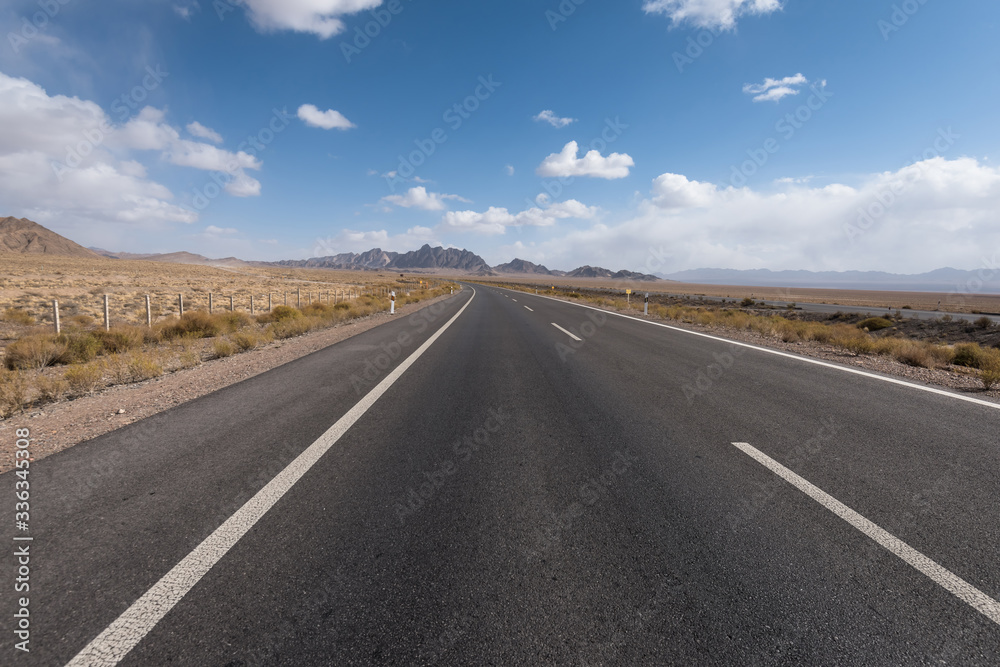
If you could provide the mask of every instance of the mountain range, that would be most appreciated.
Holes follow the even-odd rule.
[[[88,249],[26,218],[7,217],[0,219],[0,253],[41,254],[89,258],[104,257],[127,260],[140,260],[227,267],[272,266],[365,270],[456,273],[478,276],[543,276],[638,281],[670,281],[697,284],[843,289],[917,291],[968,291],[984,293],[1000,293],[1000,267],[995,260],[983,259],[983,269],[968,271],[948,267],[918,274],[897,274],[873,271],[797,271],[739,270],[712,268],[688,270],[667,274],[651,275],[584,265],[571,271],[553,270],[520,258],[491,268],[479,255],[464,249],[424,246],[414,251],[399,253],[376,248],[362,253],[344,253],[327,257],[271,262],[246,261],[233,257],[214,259],[188,252],[149,254],[114,252],[98,248]]]

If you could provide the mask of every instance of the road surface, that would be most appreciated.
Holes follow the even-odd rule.
[[[31,530],[14,530],[14,472],[1,476],[6,501],[0,510],[9,538],[30,536],[30,654],[14,649],[14,557],[9,554],[4,599],[4,665],[660,665],[725,664],[758,665],[999,664],[1000,651],[1000,524],[997,520],[1000,409],[968,396],[914,386],[824,363],[740,345],[538,296],[468,285],[455,297],[233,386],[31,464]]]

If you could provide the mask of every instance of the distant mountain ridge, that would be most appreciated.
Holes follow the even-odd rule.
[[[681,271],[669,274],[660,274],[661,278],[687,283],[744,286],[814,288],[819,289],[866,289],[902,291],[975,291],[993,293],[1000,293],[1000,267],[984,266],[982,270],[968,271],[947,267],[917,274],[898,274],[876,271],[829,271],[817,272],[805,270],[772,271],[767,269],[743,270],[708,268]]]
[[[480,256],[467,250],[454,248],[432,247],[426,244],[418,250],[400,254],[375,248],[364,253],[344,253],[333,256],[314,258],[303,260],[286,260],[269,263],[257,263],[291,267],[324,268],[354,270],[377,269],[401,270],[414,269],[433,269],[450,270],[471,273],[490,270],[489,266]]]
[[[0,253],[5,252],[23,254],[39,254],[93,258],[97,256],[94,252],[26,218],[7,217],[0,220]]]

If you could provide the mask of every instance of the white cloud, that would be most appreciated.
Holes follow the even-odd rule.
[[[719,195],[718,188],[713,184],[689,180],[684,176],[679,174],[665,173],[654,179],[652,189],[653,196],[652,201],[656,206],[669,209],[674,208],[689,208],[706,207],[716,202]]]
[[[205,235],[214,237],[227,236],[238,234],[238,230],[235,228],[222,228],[212,225],[210,225],[205,228],[204,233]]]
[[[193,14],[201,10],[199,3],[197,0],[180,5],[176,4],[172,6],[177,15],[184,20],[190,22]]]
[[[187,131],[193,136],[209,140],[215,143],[223,143],[223,138],[219,133],[207,127],[196,121],[194,121],[186,126]]]
[[[250,20],[257,29],[264,32],[286,30],[315,34],[321,38],[326,39],[343,31],[345,27],[340,17],[377,7],[382,4],[382,0],[234,0],[239,4],[246,7]]]
[[[0,151],[0,196],[11,213],[17,211],[41,222],[54,220],[64,226],[79,225],[85,229],[116,222],[151,224],[195,221],[198,214],[172,203],[173,195],[164,185],[146,179],[145,166],[127,156],[131,143],[147,143],[161,146],[177,134],[163,131],[133,136],[115,127],[97,104],[74,97],[51,95],[32,81],[0,74]],[[149,111],[143,118],[150,120],[158,115]]]
[[[515,169],[511,164],[510,166],[509,164],[505,166],[505,170],[508,176],[513,176],[515,173]]]
[[[244,169],[260,169],[260,161],[245,153],[233,153],[205,143],[182,139],[178,130],[165,122],[165,111],[148,106],[122,125],[115,124],[95,102],[59,95],[50,95],[33,81],[0,74],[0,165],[0,197],[10,212],[55,224],[61,228],[76,227],[78,240],[111,236],[115,223],[127,223],[145,229],[177,223],[193,223],[199,218],[195,211],[176,204],[174,194],[165,186],[149,179],[143,155],[151,151],[165,163],[204,170],[223,170],[232,176],[225,189],[232,196],[253,196],[260,193],[260,183],[246,175]]]
[[[787,96],[799,94],[799,87],[808,83],[807,79],[799,72],[798,74],[780,79],[766,78],[762,84],[744,84],[743,89],[744,94],[754,95],[754,102],[769,101],[778,101]]]
[[[996,211],[1000,210],[1000,169],[966,157],[950,160],[938,156],[894,171],[868,175],[854,184],[800,185],[788,183],[773,191],[726,187],[695,181],[678,174],[664,174],[653,181],[650,197],[639,202],[637,215],[614,226],[595,224],[539,243],[533,252],[553,266],[576,266],[586,263],[653,273],[703,267],[835,270],[882,270],[901,273],[917,273],[947,266],[970,269],[982,266],[985,258],[995,262],[995,249],[1000,247],[1000,233]]]
[[[315,105],[309,104],[304,104],[298,108],[298,117],[311,127],[315,127],[327,130],[334,129],[346,130],[357,127],[338,111],[334,110],[320,111]]]
[[[348,252],[361,253],[377,247],[386,251],[407,252],[426,243],[435,246],[443,245],[441,241],[435,238],[433,229],[416,225],[401,234],[390,234],[386,229],[364,231],[345,229],[335,236],[317,239],[309,255],[315,257],[328,256]]]
[[[578,120],[574,118],[556,116],[552,110],[544,110],[532,118],[537,122],[546,122],[557,128],[562,128]]]
[[[781,0],[647,0],[643,6],[645,12],[667,15],[675,26],[688,21],[697,27],[720,29],[734,29],[738,18],[750,14],[763,15],[782,9]]]
[[[581,159],[577,157],[579,149],[576,141],[571,141],[565,145],[560,153],[554,153],[545,158],[536,171],[538,175],[548,177],[572,177],[583,176],[608,179],[610,180],[623,178],[628,176],[630,167],[634,166],[634,160],[627,154],[612,153],[606,157],[601,156],[597,150],[588,151]]]
[[[469,201],[457,195],[428,192],[424,186],[412,187],[405,195],[395,195],[385,196],[382,200],[401,207],[414,208],[431,211],[437,211],[446,209],[445,200],[455,200],[469,203]]]
[[[561,219],[590,219],[596,217],[599,210],[595,207],[589,207],[575,200],[569,200],[548,205],[546,199],[539,199],[538,203],[545,208],[533,207],[516,214],[511,214],[507,208],[491,207],[483,213],[469,210],[446,213],[440,227],[441,230],[468,231],[489,235],[504,234],[507,227],[521,227],[525,226],[546,227],[554,225]]]

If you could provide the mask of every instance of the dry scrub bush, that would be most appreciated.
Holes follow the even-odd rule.
[[[19,370],[40,369],[53,364],[57,360],[66,352],[66,346],[58,341],[54,335],[46,334],[31,334],[20,338],[14,341],[7,346],[4,362],[8,370]]]
[[[40,400],[48,402],[55,401],[62,397],[69,389],[69,384],[63,377],[49,377],[42,375],[38,375],[35,379],[35,386]]]
[[[226,338],[218,338],[213,343],[212,349],[213,353],[216,358],[223,358],[231,356],[237,353],[236,348],[230,340]]]
[[[30,326],[35,324],[35,318],[29,313],[23,310],[12,308],[5,309],[2,320],[13,325]]]
[[[78,396],[92,393],[98,386],[101,382],[103,377],[103,370],[101,365],[94,363],[73,366],[67,369],[64,375],[65,380],[68,384],[70,392]]]
[[[7,418],[21,411],[27,405],[28,383],[22,372],[0,369],[0,417]]]
[[[104,368],[114,384],[125,384],[139,382],[163,375],[163,368],[156,360],[146,353],[135,351],[126,353],[109,355],[104,361]]]

